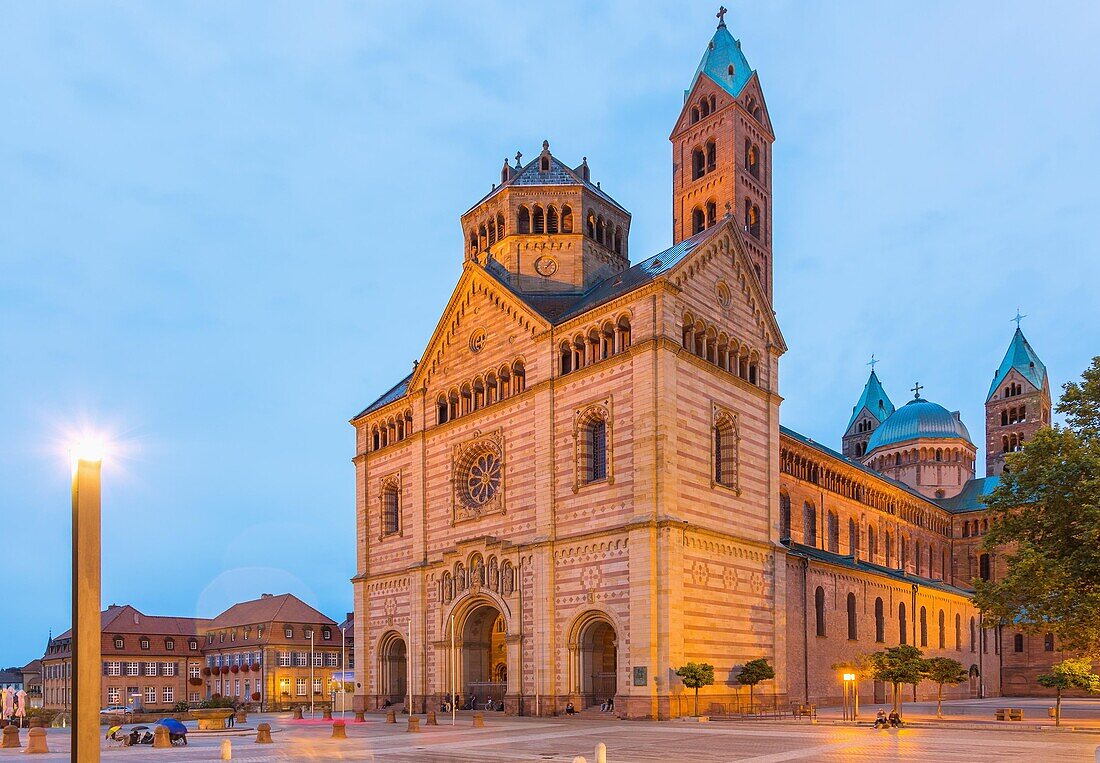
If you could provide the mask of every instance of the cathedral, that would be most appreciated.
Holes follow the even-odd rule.
[[[976,478],[976,446],[959,415],[919,396],[896,408],[873,369],[836,451],[780,424],[779,363],[787,345],[772,307],[772,126],[760,79],[720,15],[672,128],[673,198],[671,248],[630,261],[630,215],[592,175],[587,160],[563,162],[545,141],[532,160],[504,161],[493,189],[462,215],[463,271],[413,371],[352,419],[356,440],[357,575],[353,578],[358,709],[402,703],[415,712],[436,709],[449,694],[518,715],[556,715],[571,703],[581,713],[610,699],[619,717],[667,719],[692,712],[691,696],[674,671],[691,660],[715,665],[715,684],[700,691],[700,711],[716,715],[748,708],[748,690],[735,679],[742,664],[763,656],[776,676],[754,688],[755,701],[771,707],[837,701],[843,691],[835,664],[899,643],[959,660],[969,669],[970,682],[944,689],[948,698],[1031,692],[1033,674],[1055,660],[1053,639],[1010,633],[984,620],[971,601],[973,578],[997,575],[1001,560],[978,547],[989,522],[980,499],[995,483],[1005,456],[1050,421],[1050,390],[1045,368],[1018,328],[992,382],[986,401],[986,478]],[[887,701],[890,687],[864,680],[857,688],[863,702]],[[934,696],[935,687],[920,686],[918,697]]]

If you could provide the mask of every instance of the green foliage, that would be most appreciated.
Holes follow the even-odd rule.
[[[694,689],[695,697],[695,715],[698,715],[698,689],[714,683],[714,666],[707,663],[698,663],[690,662],[676,670],[676,675],[680,677],[685,687]]]
[[[173,713],[186,713],[190,708],[190,704],[186,701],[179,701],[174,704],[173,709]]]
[[[1100,357],[1096,357],[1080,383],[1067,383],[1057,410],[1066,416],[1067,426],[1042,429],[1017,453],[1006,455],[1006,468],[995,491],[985,499],[995,519],[982,544],[986,550],[1004,549],[1008,572],[1001,581],[975,581],[977,605],[992,619],[1011,623],[1030,631],[1054,631],[1066,648],[1100,657]]]
[[[925,678],[927,664],[920,649],[911,645],[903,645],[870,654],[872,678],[893,685],[894,709],[899,710],[902,704],[901,687],[905,685],[917,685]]]
[[[775,675],[774,668],[767,662],[766,658],[759,658],[747,662],[736,676],[737,680],[743,685],[754,686],[762,681],[767,680],[774,679]]]
[[[944,657],[934,657],[926,660],[925,677],[930,681],[940,686],[947,685],[957,685],[966,681],[969,677],[967,671],[961,663],[953,659]]]
[[[831,669],[838,673],[853,673],[857,680],[868,679],[874,677],[874,664],[873,655],[860,653],[850,660],[831,665]]]
[[[229,697],[224,697],[219,695],[215,695],[210,698],[202,701],[198,704],[200,709],[220,709],[233,708],[235,705],[233,699]]]
[[[1068,689],[1080,689],[1092,693],[1100,692],[1100,676],[1092,673],[1091,663],[1089,659],[1084,657],[1069,658],[1052,666],[1051,672],[1037,677],[1037,682],[1044,687],[1061,690]]]

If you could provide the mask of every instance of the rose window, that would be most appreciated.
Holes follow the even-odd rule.
[[[464,488],[465,496],[469,503],[475,506],[481,506],[487,503],[496,495],[501,483],[502,467],[500,459],[495,453],[483,452],[473,458],[466,471]]]

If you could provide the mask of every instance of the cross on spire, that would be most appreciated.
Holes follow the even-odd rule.
[[[1015,317],[1009,320],[1016,322],[1017,328],[1018,329],[1020,328],[1020,324],[1023,318],[1028,317],[1025,315],[1021,315],[1018,307]]]
[[[924,387],[917,382],[911,390],[914,394],[915,399],[920,399],[920,392]]]
[[[727,26],[725,25],[724,16],[728,11],[724,6],[720,6],[720,7],[716,16],[719,20],[719,28]]]
[[[881,361],[876,358],[873,353],[868,364],[871,368],[872,374],[875,369],[875,365]]]

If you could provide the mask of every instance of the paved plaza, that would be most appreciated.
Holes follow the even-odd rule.
[[[404,720],[389,726],[381,716],[369,716],[365,724],[348,723],[348,740],[331,740],[329,724],[318,722],[294,722],[287,715],[250,716],[248,726],[267,720],[276,730],[273,745],[255,745],[252,735],[192,737],[189,747],[168,749],[104,747],[103,760],[134,761],[159,760],[190,761],[219,761],[221,740],[232,739],[234,760],[261,763],[289,761],[346,761],[450,763],[484,763],[488,761],[572,761],[578,754],[593,762],[596,743],[605,742],[610,763],[690,760],[695,763],[810,761],[1000,761],[1094,761],[1100,741],[1100,701],[1067,701],[1067,723],[1077,731],[1053,731],[1038,717],[1046,704],[1034,699],[946,703],[948,720],[938,725],[924,725],[926,705],[913,706],[913,727],[891,732],[838,724],[827,710],[817,724],[791,720],[766,722],[714,721],[707,723],[676,721],[661,723],[611,720],[510,718],[488,713],[485,729],[472,729],[470,716],[459,716],[456,727],[443,718],[439,727],[424,727],[420,734],[406,733]],[[988,721],[992,708],[1001,705],[1022,706],[1036,721],[1008,726]],[[68,733],[51,729],[48,737],[53,752],[34,758],[41,761],[68,760]],[[0,750],[0,761],[26,758],[19,750]]]

